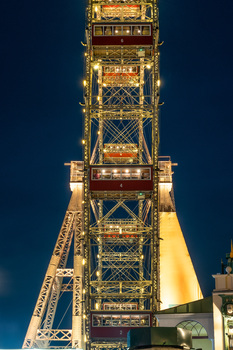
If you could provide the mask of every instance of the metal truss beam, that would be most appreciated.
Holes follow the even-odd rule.
[[[68,340],[68,332],[70,337],[70,331],[52,330],[53,322],[59,298],[61,292],[71,290],[78,291],[78,297],[76,297],[76,308],[80,308],[82,298],[79,296],[82,291],[82,286],[79,282],[78,286],[74,284],[76,283],[62,284],[63,278],[82,278],[82,251],[78,249],[77,254],[79,254],[79,261],[74,265],[74,269],[65,268],[67,261],[73,236],[75,235],[75,239],[79,246],[82,246],[81,236],[82,228],[81,221],[77,222],[78,218],[82,218],[83,184],[81,183],[74,188],[70,202],[56,243],[45,277],[28,329],[24,342],[23,348],[30,348],[38,346],[46,348],[49,347],[51,341],[58,340],[59,336],[61,336],[61,340]],[[73,334],[78,338],[79,344],[81,347],[82,337],[79,330],[78,337],[75,330],[79,324],[78,320],[73,317]],[[78,317],[81,318],[81,311]],[[76,235],[78,231],[80,234]],[[78,273],[76,272],[78,268]]]
[[[107,350],[126,349],[125,340],[99,340],[91,338],[91,314],[94,310],[104,312],[104,303],[116,303],[137,304],[139,311],[144,310],[153,314],[159,309],[159,238],[158,211],[158,153],[159,131],[158,124],[159,102],[159,29],[157,0],[127,0],[123,3],[118,0],[112,0],[107,6],[105,0],[87,0],[87,15],[85,35],[85,66],[83,116],[84,114],[83,162],[71,161],[71,188],[73,192],[38,299],[26,336],[23,347],[60,348],[56,342],[64,341],[66,348],[81,348],[85,350]],[[90,191],[90,168],[93,164],[99,167],[109,164],[122,166],[134,163],[141,166],[146,164],[153,168],[153,190],[143,191],[143,197],[140,189],[133,191]],[[99,24],[103,27],[109,23],[113,27],[123,23],[131,25],[145,23],[153,29],[150,45],[124,45],[123,40],[121,45],[93,45],[93,24]],[[54,317],[61,295],[67,291],[72,291],[72,329],[53,329]],[[105,147],[110,144],[121,145],[137,145],[137,157],[126,157],[125,163],[121,163],[117,158],[111,162],[104,154]],[[70,269],[67,263],[72,241],[74,246],[73,265]],[[122,73],[125,66],[133,68],[134,75]],[[119,68],[112,76],[108,74],[112,67]]]

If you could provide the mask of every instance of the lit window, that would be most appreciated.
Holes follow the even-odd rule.
[[[102,26],[95,26],[95,34],[96,36],[100,36],[103,35],[103,30]]]
[[[120,315],[113,315],[112,318],[112,326],[116,327],[119,326],[120,326],[121,320],[120,319]]]
[[[93,319],[92,324],[94,327],[100,327],[102,324],[102,320],[101,315],[93,315]]]
[[[108,36],[112,35],[112,27],[111,26],[108,26],[104,27],[104,33],[107,37]]]
[[[111,315],[103,315],[103,326],[112,326],[112,322]]]
[[[131,326],[139,326],[139,315],[132,316],[131,314]]]
[[[140,325],[144,327],[149,327],[149,315],[141,315],[140,320]]]
[[[114,35],[121,35],[121,26],[115,26],[114,29]]]
[[[122,326],[126,327],[130,327],[130,315],[122,315]]]
[[[191,321],[191,320],[189,321],[184,321],[179,323],[176,327],[192,331],[192,337],[195,338],[208,338],[208,335],[206,330],[200,323],[196,321]]]

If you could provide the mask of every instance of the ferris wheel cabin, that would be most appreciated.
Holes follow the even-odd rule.
[[[97,46],[113,46],[134,45],[132,46],[144,45],[148,46],[153,44],[153,37],[152,24],[149,23],[121,24],[120,23],[116,25],[111,23],[104,24],[93,24],[92,37],[92,45]]]
[[[117,144],[105,143],[104,146],[103,152],[104,156],[104,163],[124,164],[126,163],[131,164],[138,163],[138,145],[136,144],[131,143],[127,144]]]
[[[106,242],[110,242],[113,239],[117,238],[120,240],[128,241],[128,240],[132,241],[133,239],[137,239],[140,235],[140,228],[139,224],[132,219],[127,219],[123,220],[110,220],[103,225],[103,232],[104,232],[103,236]]]
[[[121,18],[122,16],[127,17],[139,17],[141,14],[141,6],[137,4],[132,5],[130,4],[119,5],[115,4],[114,5],[110,4],[112,5],[103,5],[96,8],[97,12],[99,9],[100,14],[102,17],[109,18]]]
[[[107,165],[103,166],[90,166],[90,190],[93,191],[153,191],[153,171],[152,166],[132,166]]]
[[[126,339],[128,331],[135,328],[142,327],[150,327],[152,323],[151,317],[151,313],[148,312],[135,310],[135,311],[130,310],[126,311],[117,311],[113,310],[111,311],[107,311],[101,310],[100,312],[91,312],[91,336],[92,340],[115,339]]]
[[[112,85],[119,86],[125,86],[138,84],[139,86],[139,67],[135,65],[129,66],[118,66],[114,65],[116,66],[103,66],[103,86],[109,86],[107,85],[114,86]]]

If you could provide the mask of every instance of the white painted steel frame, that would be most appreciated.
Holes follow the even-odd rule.
[[[114,8],[105,8],[106,1],[96,0],[88,0],[87,11],[85,66],[84,111],[84,168],[81,162],[71,162],[71,187],[73,192],[36,305],[22,348],[59,348],[112,349],[126,348],[125,340],[113,341],[109,340],[91,341],[90,333],[91,325],[91,311],[101,309],[107,304],[116,305],[137,304],[139,310],[151,311],[152,315],[159,309],[159,239],[158,216],[158,138],[159,74],[159,53],[158,46],[159,30],[157,1],[126,0],[123,4],[117,0],[112,0],[110,5],[118,5]],[[153,191],[142,194],[130,192],[104,192],[89,193],[89,176],[90,166],[107,164],[104,158],[104,144],[110,140],[114,143],[127,144],[138,143],[137,165],[153,165]],[[153,30],[153,45],[144,47],[132,46],[92,47],[92,25],[106,22],[114,24],[151,23]],[[53,329],[53,323],[60,294],[66,291],[73,291],[72,329]],[[104,82],[104,66],[136,66],[138,73],[137,79]],[[73,239],[74,245],[73,268],[65,268]],[[119,225],[124,232],[114,236],[111,232],[113,226],[116,231]],[[64,346],[57,345],[58,341],[66,342]],[[63,283],[63,278],[69,278],[69,283]],[[143,252],[149,252],[146,260]],[[116,213],[120,210],[124,217]]]

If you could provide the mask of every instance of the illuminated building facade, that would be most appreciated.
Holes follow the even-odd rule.
[[[232,272],[233,264],[233,248],[231,244],[231,253],[226,254],[227,264],[222,266],[222,272],[214,275],[215,283],[215,287],[211,296],[198,300],[159,311],[155,314],[159,323],[159,327],[177,327],[192,331],[193,345],[194,348],[200,348],[204,350],[232,350],[233,346],[233,276]]]
[[[231,242],[231,253],[226,255],[227,261],[226,274],[223,273],[214,275],[213,276],[215,280],[215,288],[213,291],[213,310],[214,332],[214,336],[215,350],[233,350],[233,276],[232,272],[233,264],[233,247]]]

